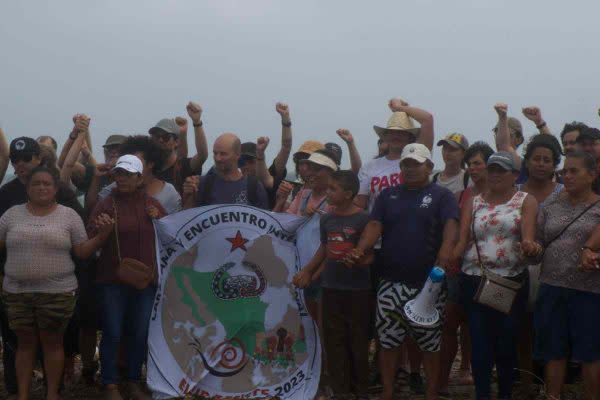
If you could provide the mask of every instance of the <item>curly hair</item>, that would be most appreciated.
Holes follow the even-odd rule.
[[[125,141],[120,145],[119,150],[121,155],[140,153],[142,153],[146,163],[153,163],[153,170],[152,168],[153,175],[159,173],[163,168],[167,158],[167,152],[164,150],[148,136],[144,135],[128,136]]]
[[[482,141],[478,141],[469,146],[465,153],[463,160],[463,164],[467,165],[469,160],[474,157],[478,154],[481,154],[483,160],[487,163],[488,158],[495,152],[486,142]]]
[[[561,141],[564,141],[564,136],[569,132],[576,131],[580,133],[584,130],[588,128],[588,127],[585,123],[576,121],[573,121],[573,122],[565,124],[560,134]]]
[[[559,141],[553,135],[545,134],[538,134],[531,137],[525,149],[524,156],[524,160],[530,160],[532,156],[535,149],[539,147],[548,148],[552,153],[554,167],[558,166],[561,160],[562,150]]]

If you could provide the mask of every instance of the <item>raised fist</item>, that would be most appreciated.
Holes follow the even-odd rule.
[[[540,125],[543,121],[541,111],[538,107],[534,106],[530,106],[532,107],[526,107],[522,109],[522,112],[525,117],[533,122],[537,125]]]
[[[257,153],[264,154],[264,152],[268,146],[268,145],[270,141],[269,137],[259,137],[257,140],[256,144],[257,146],[256,147]]]
[[[193,123],[197,124],[200,122],[202,113],[203,110],[199,104],[190,101],[187,105],[186,108],[187,111],[189,116],[193,122]]]
[[[352,135],[350,131],[347,129],[338,129],[336,132],[338,136],[348,144],[354,143],[353,142],[354,140]]]
[[[507,114],[508,109],[508,105],[505,103],[496,103],[494,106],[494,108],[497,113],[499,117],[505,117]]]
[[[280,114],[281,118],[287,121],[289,121],[290,116],[289,112],[289,108],[287,104],[278,102],[275,107],[277,112]]]
[[[404,111],[405,107],[409,106],[409,104],[405,101],[399,98],[393,98],[389,101],[388,105],[391,111],[393,112]]]
[[[183,185],[183,195],[186,197],[195,195],[198,190],[200,179],[199,175],[195,175],[186,178]]]
[[[175,123],[178,125],[180,134],[184,134],[187,133],[188,127],[188,123],[186,118],[178,116],[178,117],[175,118]]]

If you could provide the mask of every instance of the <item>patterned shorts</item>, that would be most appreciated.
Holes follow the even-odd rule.
[[[404,315],[404,307],[407,302],[415,297],[420,291],[420,289],[416,289],[397,282],[389,282],[382,279],[377,294],[376,326],[381,346],[386,349],[393,349],[399,347],[403,342],[407,334],[415,340],[421,350],[427,352],[434,352],[439,351],[440,347],[443,322],[443,313],[446,297],[446,291],[445,286],[440,294],[435,306],[441,316],[440,321],[434,325],[430,326],[424,326],[418,325],[407,319]]]
[[[25,330],[64,331],[66,328],[75,308],[76,296],[74,292],[62,293],[9,293],[2,291],[2,300],[5,306],[10,329],[14,331]]]

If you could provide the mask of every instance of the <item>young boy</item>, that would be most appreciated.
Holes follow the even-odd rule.
[[[321,279],[324,344],[327,357],[327,366],[330,384],[336,398],[343,398],[352,394],[358,399],[367,399],[368,373],[368,355],[370,308],[370,276],[368,266],[372,260],[372,254],[366,256],[358,263],[350,267],[345,262],[349,252],[357,245],[363,230],[369,221],[369,216],[365,211],[354,205],[353,201],[359,189],[359,182],[356,174],[351,171],[337,171],[332,174],[327,192],[328,204],[335,207],[334,211],[320,218],[321,244],[313,259],[294,277],[293,283],[300,288],[306,287],[320,275]]]

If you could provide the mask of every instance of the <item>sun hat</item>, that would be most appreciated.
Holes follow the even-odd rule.
[[[420,132],[420,128],[416,128],[413,119],[404,112],[397,111],[393,113],[389,119],[386,127],[381,127],[374,125],[373,128],[380,137],[386,133],[395,132],[406,132],[415,136],[418,136]]]
[[[424,162],[428,161],[432,162],[432,157],[431,153],[428,148],[424,145],[419,143],[412,143],[405,146],[403,150],[401,155],[400,162],[404,161],[406,159],[412,159],[420,163],[424,163]]]
[[[437,146],[443,146],[444,144],[448,144],[453,146],[457,148],[460,148],[466,151],[469,146],[469,142],[463,134],[459,133],[449,133],[445,138],[438,141]]]
[[[294,161],[296,161],[296,156],[300,154],[306,154],[310,155],[314,153],[315,151],[319,150],[324,149],[324,145],[321,142],[313,140],[307,140],[309,141],[305,141],[293,155]]]
[[[497,165],[501,167],[507,171],[518,171],[513,155],[511,153],[504,151],[500,151],[495,153],[490,156],[487,162],[487,166],[493,165]]]
[[[317,152],[313,152],[308,159],[301,160],[300,162],[310,163],[326,167],[334,171],[338,171],[338,166],[335,160],[324,154]]]
[[[115,135],[110,135],[107,139],[105,143],[102,147],[104,148],[123,144],[124,142],[127,138],[125,135],[113,134]]]
[[[112,169],[112,171],[118,169],[122,169],[128,172],[133,173],[137,173],[142,174],[143,170],[143,165],[140,159],[136,155],[127,154],[119,157],[115,165]]]

